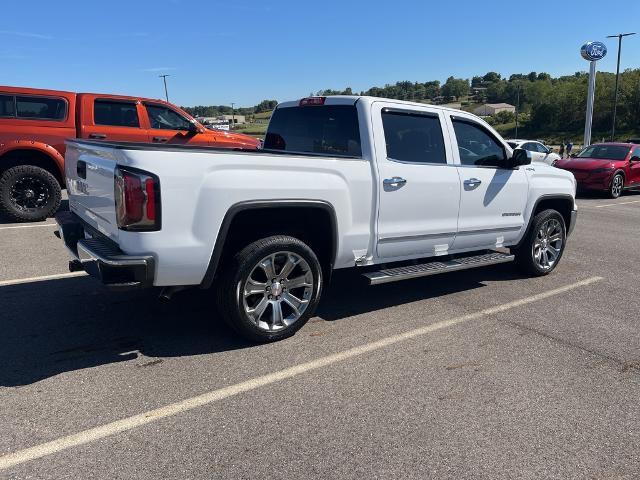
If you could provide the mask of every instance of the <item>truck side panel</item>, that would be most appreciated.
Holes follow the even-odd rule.
[[[148,171],[160,177],[162,216],[162,229],[157,232],[137,232],[117,231],[117,240],[121,249],[131,255],[154,253],[157,269],[154,284],[158,286],[199,284],[205,276],[225,214],[236,204],[253,200],[317,200],[329,203],[336,211],[339,243],[336,249],[335,269],[354,266],[356,255],[365,253],[369,245],[372,189],[370,162],[362,159],[317,157],[237,152],[226,153],[201,150],[164,149],[159,148],[139,150],[122,148],[94,148],[91,155],[112,156],[110,161],[105,158],[96,163],[110,162],[111,170],[115,163]],[[113,194],[106,191],[95,196],[92,201],[113,204]],[[70,200],[71,209],[75,209],[80,197],[72,193]]]

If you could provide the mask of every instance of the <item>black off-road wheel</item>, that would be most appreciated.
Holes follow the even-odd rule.
[[[523,273],[533,276],[544,276],[552,272],[557,266],[563,254],[566,243],[566,225],[563,216],[555,210],[547,209],[536,214],[521,246],[514,251],[516,264]]]
[[[313,314],[319,301],[322,289],[322,270],[319,260],[311,248],[299,239],[288,236],[271,236],[254,242],[243,249],[225,263],[221,280],[217,285],[218,305],[225,322],[234,330],[248,340],[261,343],[280,340],[291,336],[304,325]]]
[[[13,220],[19,222],[40,221],[44,220],[56,212],[61,202],[61,188],[55,177],[48,171],[32,165],[18,165],[5,170],[0,177],[0,213]]]

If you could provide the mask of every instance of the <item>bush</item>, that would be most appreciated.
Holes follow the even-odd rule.
[[[499,112],[493,116],[494,119],[497,124],[504,124],[509,123],[515,121],[515,115],[513,112],[507,111],[502,111],[500,112]]]

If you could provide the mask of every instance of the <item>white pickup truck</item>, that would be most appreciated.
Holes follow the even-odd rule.
[[[76,140],[68,141],[66,171],[70,211],[57,214],[58,233],[74,257],[69,268],[85,270],[113,288],[165,287],[165,296],[188,285],[215,289],[224,319],[242,335],[256,341],[272,341],[294,334],[313,313],[333,269],[358,268],[372,285],[515,260],[529,275],[546,275],[557,266],[576,220],[575,181],[571,173],[541,164],[532,165],[529,152],[512,148],[486,123],[470,113],[435,106],[369,97],[311,97],[278,105],[268,127],[263,151],[234,151],[174,145],[130,144]]]

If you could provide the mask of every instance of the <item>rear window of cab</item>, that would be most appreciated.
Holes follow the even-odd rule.
[[[320,106],[304,106],[280,108],[276,109],[270,122],[266,136],[264,146],[264,150],[279,150],[291,152],[321,154],[332,156],[361,157],[362,153],[357,110],[354,105],[324,105]]]
[[[43,120],[62,121],[66,119],[67,115],[67,103],[64,99],[51,97],[37,96],[5,95],[0,95],[0,118],[15,118],[20,119]]]

